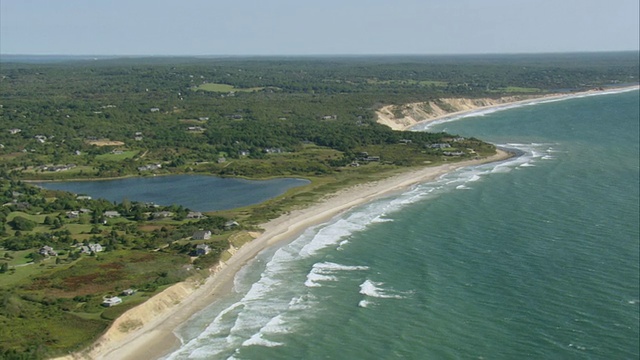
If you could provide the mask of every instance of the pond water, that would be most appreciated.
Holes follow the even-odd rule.
[[[67,191],[78,194],[88,195],[95,199],[102,198],[111,201],[121,202],[125,199],[141,202],[151,202],[161,205],[177,204],[196,211],[210,211],[230,209],[260,203],[285,193],[288,189],[308,184],[309,180],[290,178],[285,178],[265,180],[251,180],[232,178],[223,178],[201,175],[173,175],[167,176],[117,179],[113,180],[52,182],[41,182],[35,184],[46,189]]]

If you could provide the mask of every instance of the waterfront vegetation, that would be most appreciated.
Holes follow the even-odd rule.
[[[63,354],[84,347],[101,334],[118,315],[178,281],[208,276],[208,267],[229,256],[228,246],[246,243],[261,223],[350,185],[379,179],[409,168],[490,155],[495,151],[494,146],[473,138],[461,138],[453,134],[394,131],[376,122],[375,110],[384,105],[428,101],[449,97],[477,98],[510,95],[535,95],[638,82],[638,53],[579,54],[454,57],[234,58],[215,59],[165,58],[118,59],[53,63],[1,62],[0,75],[0,278],[0,359],[31,359]],[[176,174],[195,173],[256,178],[295,176],[310,179],[311,183],[258,205],[206,214],[202,218],[181,205],[159,206],[126,200],[116,203],[36,188],[24,180],[56,180]],[[104,296],[116,296],[129,287],[139,291],[116,307],[101,307]],[[193,233],[204,228],[212,232],[209,239],[192,240]],[[196,246],[207,244],[209,253],[197,257]],[[89,249],[90,244],[100,244],[101,250]],[[433,144],[447,144],[446,150]]]

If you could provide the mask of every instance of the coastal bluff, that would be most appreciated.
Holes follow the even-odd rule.
[[[495,98],[478,98],[474,99],[466,98],[447,98],[435,99],[423,102],[410,103],[402,105],[388,105],[383,107],[376,111],[377,119],[378,123],[388,126],[394,130],[405,130],[421,122],[434,120],[440,118],[474,110],[502,105],[532,99],[540,96],[523,96],[511,96]]]

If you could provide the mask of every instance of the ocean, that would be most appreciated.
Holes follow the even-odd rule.
[[[236,275],[234,293],[211,304],[175,331],[184,344],[165,359],[639,359],[640,286],[639,91],[615,92],[558,101],[539,101],[515,108],[481,112],[428,129],[479,138],[522,152],[521,156],[503,162],[465,168],[392,196],[361,206],[308,230],[292,241],[262,252]]]

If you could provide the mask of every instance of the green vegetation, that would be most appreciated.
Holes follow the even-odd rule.
[[[412,167],[490,155],[496,148],[480,140],[442,133],[398,132],[376,123],[375,110],[384,105],[431,101],[446,108],[438,99],[454,97],[479,98],[518,94],[545,94],[565,89],[580,90],[639,81],[637,53],[579,54],[485,56],[204,59],[182,58],[118,59],[47,64],[3,63],[0,69],[0,196],[0,345],[0,359],[40,358],[68,353],[90,344],[121,312],[144,301],[159,290],[190,277],[208,276],[207,268],[226,255],[230,245],[239,246],[251,239],[247,232],[258,230],[256,226],[285,212],[305,206],[331,192],[350,185],[380,179]],[[194,173],[257,178],[293,176],[308,178],[311,183],[258,205],[206,214],[202,219],[178,205],[159,207],[127,200],[117,204],[34,187],[22,180],[96,178]],[[136,295],[124,297],[121,305],[108,308],[101,306],[104,297],[117,295],[129,287],[138,290]],[[209,240],[191,240],[191,236],[200,229],[212,231]],[[449,156],[435,144],[444,144],[457,156]],[[197,245],[208,245],[206,253],[198,253]],[[240,226],[227,226],[229,220],[237,221]]]

